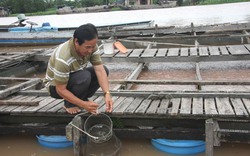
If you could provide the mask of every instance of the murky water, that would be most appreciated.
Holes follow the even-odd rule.
[[[6,156],[73,156],[73,147],[69,147],[60,149],[56,149],[44,147],[39,144],[36,138],[36,136],[32,135],[13,135],[15,136],[7,135],[0,135],[0,147],[1,155]],[[151,145],[150,139],[121,139],[122,143],[121,154],[123,156],[178,156],[176,155],[170,154],[159,151]],[[250,150],[250,144],[244,144],[222,143],[221,147],[215,147],[214,152],[214,156],[249,156]],[[205,153],[200,153],[195,156],[205,156]]]

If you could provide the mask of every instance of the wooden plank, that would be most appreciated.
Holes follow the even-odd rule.
[[[220,54],[219,47],[217,46],[208,46],[208,50],[209,50],[211,56],[219,56]]]
[[[11,111],[12,113],[15,112],[22,112],[20,111],[27,108],[30,106],[21,105],[23,106],[19,106]],[[40,98],[41,99],[37,98],[37,96],[30,96],[24,100],[27,101],[27,100],[31,101],[35,100],[40,102],[42,99]]]
[[[117,100],[113,102],[113,110],[114,110],[119,107],[120,104],[121,106],[122,102],[127,98],[123,96],[120,96],[120,98],[119,96]]]
[[[98,113],[102,112],[106,112],[106,105],[104,96],[100,96],[98,97],[93,101],[98,104],[99,104],[98,111]],[[116,102],[119,97],[120,96],[114,96],[112,97],[113,103],[113,110],[115,106],[115,104]]]
[[[162,102],[161,100],[160,105],[158,109],[157,110],[157,114],[162,115],[166,115],[167,111],[168,111],[168,107],[170,102],[170,99],[162,99]]]
[[[179,98],[175,98],[171,99],[171,101],[172,107],[170,111],[169,109],[169,114],[173,116],[179,115],[178,114],[180,106],[181,99]]]
[[[98,111],[99,112],[105,112],[105,106],[104,108],[105,103],[105,99],[104,96],[100,96],[93,101],[98,104],[99,104]],[[111,97],[114,98],[118,98],[116,97]]]
[[[245,108],[243,103],[240,98],[230,98],[230,100],[234,109],[236,115],[239,116],[249,116],[249,115],[246,109]]]
[[[49,110],[58,105],[65,102],[64,101],[63,99],[56,99],[56,100],[48,104],[42,108],[37,111],[40,113],[47,112]]]
[[[224,98],[217,98],[216,96],[215,101],[216,99],[217,110],[218,108],[219,115],[226,115],[235,116],[235,114],[232,107],[229,102],[229,98],[228,97]]]
[[[7,105],[1,105],[0,108],[0,112],[1,112],[6,108],[10,106]],[[19,96],[15,96],[11,98],[8,98],[14,100],[15,100],[21,97],[23,97],[23,95],[17,95]],[[12,105],[12,107],[13,107],[13,106]]]
[[[215,101],[214,98],[205,98],[204,101],[205,114],[208,115],[213,115],[211,116],[215,115],[219,115],[218,114],[216,107]]]
[[[134,98],[132,97],[127,97],[126,99],[122,101],[120,105],[118,105],[114,110],[113,108],[113,113],[120,114],[124,114],[124,112],[134,100]]]
[[[227,46],[228,48],[228,49],[232,55],[246,55],[250,54],[250,52],[246,49],[244,45],[231,45]]]
[[[136,110],[134,113],[137,114],[144,114],[148,108],[152,100],[148,99],[144,99],[140,105]]]
[[[9,106],[1,110],[4,112],[10,112],[15,109],[19,107],[20,106]],[[19,100],[19,101],[23,100],[27,98],[29,98],[29,96],[20,96],[14,100]]]
[[[37,106],[38,105],[40,101],[25,101],[27,100],[23,101],[11,100],[0,100],[0,105],[16,105],[21,106],[19,105],[32,106]]]
[[[190,115],[191,113],[192,98],[182,98],[181,101],[180,114],[184,115],[188,115],[186,114]]]
[[[26,109],[22,110],[23,113],[34,113],[38,111],[40,109],[52,102],[56,100],[56,99],[51,97],[47,97],[39,103],[39,106],[33,106],[29,107]]]
[[[129,57],[133,58],[134,57],[138,58],[140,56],[144,49],[132,49],[134,50],[130,53]]]
[[[156,55],[156,57],[165,57],[168,49],[166,48],[160,48],[162,49],[158,49],[158,51]]]
[[[126,53],[117,53],[115,56],[115,57],[120,58],[125,58],[130,54],[133,49],[128,49],[128,52]]]
[[[6,60],[13,61],[14,60],[15,61],[16,60],[15,57],[16,56],[18,55],[7,55],[9,56],[4,55],[0,55],[0,57],[2,60]]]
[[[197,115],[202,115],[203,113],[203,98],[193,98],[192,109],[192,114]]]
[[[246,98],[242,98],[242,100],[246,109],[248,113],[249,115],[250,113],[250,99]]]
[[[186,48],[181,48],[180,51],[180,56],[183,57],[189,56],[189,48],[185,47]]]
[[[198,56],[198,54],[197,47],[190,47],[190,56]]]
[[[116,80],[110,80],[109,82],[113,84],[117,83],[124,84],[152,84],[150,85],[155,84],[161,85],[160,84],[183,85],[250,85],[250,81],[245,81],[237,80],[239,81],[223,80],[133,80],[135,79],[128,80],[124,80],[118,79]],[[197,68],[199,64],[197,62]]]
[[[65,113],[66,112],[64,108],[63,109],[64,103],[65,102],[62,102],[53,107],[46,111],[49,113],[58,113],[56,112]],[[59,111],[62,110],[64,111]]]
[[[140,105],[143,100],[143,98],[141,97],[136,97],[134,101],[128,106],[124,112],[127,114],[133,114],[135,111]]]
[[[250,50],[250,44],[244,44],[244,45],[248,50],[249,52]]]
[[[222,55],[230,55],[229,51],[227,50],[226,46],[219,46],[220,51]]]
[[[200,47],[198,48],[199,54],[199,56],[208,56],[209,55],[208,52],[208,48],[206,47]]]
[[[144,67],[144,64],[143,63],[139,63],[132,73],[127,77],[125,78],[126,82],[128,80],[136,80]],[[126,84],[124,85],[125,89],[129,90],[133,85],[134,84]],[[121,88],[121,85],[118,87]]]
[[[157,51],[157,49],[145,49],[141,56],[142,58],[145,57],[154,57]]]
[[[169,48],[168,51],[167,56],[171,56],[169,57],[175,56],[179,56],[179,48]]]
[[[146,114],[156,114],[158,108],[160,104],[160,100],[153,100],[150,105],[146,112]]]
[[[56,108],[58,109],[56,110],[57,109],[53,109],[56,111],[50,112],[49,112],[50,110],[47,112],[51,113],[65,114],[67,114],[67,112],[64,107],[64,102],[63,104],[61,103],[59,103]],[[84,113],[87,111],[85,109],[81,109],[81,112],[78,113]],[[60,109],[59,107],[60,106]]]
[[[42,80],[38,78],[35,78],[31,79],[25,82],[23,82],[17,85],[11,87],[7,89],[1,91],[0,94],[0,99],[2,99],[8,96],[9,95],[10,95],[19,91],[24,88],[28,87],[28,86],[37,84],[42,82]]]
[[[18,53],[13,52],[9,52],[7,53],[2,54],[1,53],[0,58],[2,58],[0,64],[0,68],[3,69],[9,67],[7,66],[11,66],[19,63],[29,57],[30,57],[36,53],[34,52],[16,52]]]

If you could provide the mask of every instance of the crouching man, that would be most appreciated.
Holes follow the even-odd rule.
[[[45,78],[44,81],[45,85],[49,92],[51,97],[59,99],[64,99],[64,107],[67,112],[71,114],[79,113],[83,109],[84,109],[91,113],[96,114],[99,105],[97,103],[87,100],[97,91],[100,86],[104,94],[106,106],[106,111],[111,112],[113,108],[113,103],[112,98],[109,91],[109,87],[108,76],[109,72],[106,66],[103,65],[99,52],[97,43],[98,39],[98,33],[96,27],[92,24],[85,24],[77,28],[74,32],[73,38],[59,45],[54,51],[51,56],[49,60]],[[90,62],[92,66],[87,66],[88,62]]]

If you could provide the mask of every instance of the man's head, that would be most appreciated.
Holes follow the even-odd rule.
[[[98,33],[96,27],[92,24],[85,24],[83,25],[82,25],[76,29],[73,36],[74,38],[74,42],[76,50],[79,56],[84,56],[88,55],[92,53],[96,47],[97,42],[98,38]]]

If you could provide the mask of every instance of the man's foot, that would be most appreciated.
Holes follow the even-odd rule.
[[[82,111],[81,110],[79,107],[73,107],[67,108],[64,106],[63,108],[70,114],[76,114]]]

